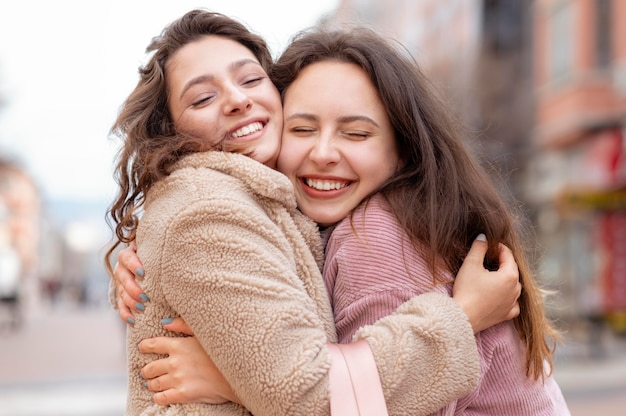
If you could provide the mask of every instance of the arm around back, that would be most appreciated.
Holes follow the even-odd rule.
[[[448,296],[440,293],[427,293],[411,299],[398,308],[395,313],[381,319],[372,325],[361,328],[355,335],[355,339],[365,339],[369,344],[375,358],[390,415],[427,415],[472,391],[478,382],[479,372],[479,356],[473,332],[465,314],[458,304]]]

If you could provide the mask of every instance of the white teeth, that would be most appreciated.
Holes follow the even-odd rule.
[[[263,128],[263,124],[260,122],[254,122],[237,130],[231,134],[231,137],[235,138],[239,138],[252,133],[259,131]]]
[[[324,191],[341,189],[347,186],[349,182],[342,181],[340,182],[336,181],[322,180],[306,179],[306,183],[308,186],[318,190],[324,190]]]

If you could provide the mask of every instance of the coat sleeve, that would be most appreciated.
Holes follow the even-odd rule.
[[[479,372],[479,358],[476,344],[472,330],[465,314],[455,301],[446,295],[438,293],[427,293],[415,297],[401,305],[395,313],[381,319],[372,325],[361,328],[355,335],[355,339],[365,339],[370,344],[379,372],[390,415],[427,415],[472,391],[478,382]]]
[[[296,271],[292,249],[281,230],[253,203],[238,203],[236,211],[232,209],[233,201],[213,201],[209,204],[204,201],[193,204],[167,226],[161,256],[163,291],[168,302],[190,326],[207,352],[249,410],[256,415],[321,415],[329,413],[328,381],[329,356],[325,352],[327,337],[315,303],[308,295]]]

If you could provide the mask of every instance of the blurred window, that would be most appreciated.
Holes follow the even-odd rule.
[[[569,73],[573,63],[574,30],[573,21],[573,8],[571,2],[563,2],[554,10],[550,24],[550,46],[549,50],[550,74],[552,79],[556,80],[564,78]]]
[[[486,0],[484,4],[484,19],[483,23],[485,39],[486,44],[492,52],[499,53],[504,53],[517,50],[521,47],[523,35],[522,25],[523,19],[523,3],[516,0]]]
[[[612,55],[611,52],[611,34],[612,30],[611,23],[611,0],[596,0],[596,63],[598,68],[605,69],[610,68]]]

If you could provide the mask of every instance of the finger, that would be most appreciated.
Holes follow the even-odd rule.
[[[142,280],[144,276],[143,266],[138,257],[136,253],[136,248],[134,245],[125,248],[118,253],[118,261],[122,266],[128,270],[133,272],[137,279]]]
[[[139,343],[139,351],[142,353],[152,353],[157,354],[168,355],[176,348],[177,338],[169,337],[156,337],[152,338],[148,338],[143,340]]]
[[[520,307],[518,302],[516,302],[515,306],[511,309],[507,317],[508,320],[516,318],[520,313]]]
[[[159,405],[164,406],[175,404],[183,404],[188,403],[184,395],[179,392],[178,390],[174,389],[169,389],[164,391],[155,393],[153,396],[154,403]]]
[[[141,369],[141,373],[142,377],[146,380],[150,380],[168,374],[169,370],[169,358],[160,358],[162,359],[157,359],[147,364]]]
[[[124,263],[118,261],[115,266],[113,273],[113,277],[116,283],[118,290],[122,289],[123,290],[128,293],[129,296],[137,302],[141,301],[143,290],[139,286],[136,281],[135,275],[124,265]]]
[[[131,311],[143,311],[145,308],[143,301],[139,300],[131,295],[127,292],[124,285],[120,283],[117,287],[118,297],[118,305],[120,301],[124,304],[125,308]]]
[[[186,323],[182,318],[179,317],[172,319],[171,323],[164,323],[170,321],[166,319],[162,321],[164,328],[169,330],[173,332],[180,333],[193,336],[194,334],[192,330]]]
[[[120,316],[122,320],[129,324],[134,324],[135,320],[132,311],[128,308],[124,302],[124,298],[123,300],[122,297],[118,295],[117,301],[117,305],[119,313]]]
[[[164,390],[170,389],[172,386],[169,375],[165,374],[165,375],[150,379],[145,382],[145,387],[149,390],[155,392],[160,392]]]
[[[515,258],[511,249],[507,246],[501,243],[499,245],[499,270],[506,270],[514,272],[516,274],[518,274],[518,267]]]
[[[488,247],[485,235],[481,233],[476,238],[473,242],[467,255],[465,260],[478,264],[483,264],[484,260]]]

